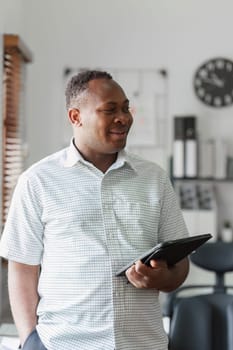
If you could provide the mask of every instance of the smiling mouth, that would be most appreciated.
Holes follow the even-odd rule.
[[[123,130],[121,131],[110,131],[110,134],[121,135],[126,135],[128,131],[129,130]]]
[[[120,140],[124,140],[123,139],[125,140],[127,136],[127,131],[123,131],[119,132],[120,131],[116,132],[110,132],[110,134],[112,138],[118,140],[116,139]]]

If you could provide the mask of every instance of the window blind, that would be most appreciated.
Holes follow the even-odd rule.
[[[3,80],[2,97],[3,101],[2,136],[2,224],[4,225],[7,216],[11,198],[15,185],[19,176],[23,169],[24,163],[24,153],[23,146],[25,142],[24,135],[24,114],[23,103],[25,79],[25,63],[31,62],[31,54],[17,35],[3,35]]]

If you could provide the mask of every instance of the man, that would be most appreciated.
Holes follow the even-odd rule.
[[[170,183],[163,170],[153,163],[141,159],[124,151],[128,133],[133,121],[129,106],[129,102],[123,90],[108,73],[97,71],[85,71],[72,78],[67,87],[66,94],[68,116],[73,128],[74,137],[69,147],[38,162],[21,175],[16,187],[1,243],[1,255],[9,260],[9,292],[12,311],[23,349],[76,350],[163,350],[167,349],[167,338],[163,329],[158,299],[159,291],[170,291],[178,287],[185,279],[188,272],[188,262],[185,258],[170,269],[164,261],[151,261],[151,267],[146,266],[139,261],[126,271],[126,276],[116,278],[115,273],[132,259],[161,241],[183,237],[187,234],[185,226]]]

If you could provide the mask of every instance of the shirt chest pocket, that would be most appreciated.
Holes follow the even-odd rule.
[[[130,234],[141,236],[142,235],[150,236],[157,237],[158,229],[159,225],[160,209],[160,202],[159,200],[152,203],[140,201],[131,201],[117,200],[114,205],[114,209],[117,220],[121,226],[125,228],[126,232]]]

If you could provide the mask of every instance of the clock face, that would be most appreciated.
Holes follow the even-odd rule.
[[[202,65],[198,68],[195,74],[194,79],[194,89],[197,96],[201,101],[207,105],[218,108],[228,106],[233,104],[233,61],[223,58],[213,58]]]

